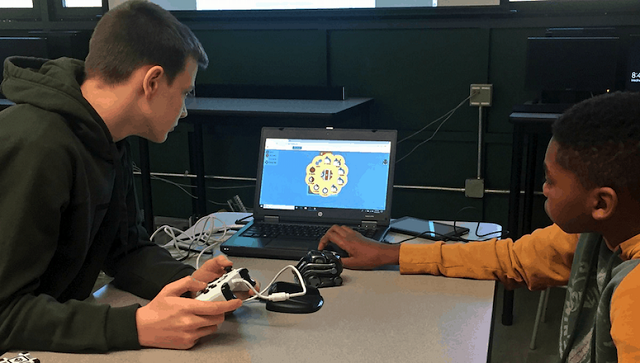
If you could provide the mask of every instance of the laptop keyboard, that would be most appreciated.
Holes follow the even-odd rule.
[[[280,237],[287,237],[318,240],[323,236],[330,227],[328,226],[293,224],[254,223],[252,226],[242,233],[242,236],[249,237],[271,238]],[[351,227],[356,231],[361,233],[364,237],[372,238],[375,233],[376,229],[369,228]]]

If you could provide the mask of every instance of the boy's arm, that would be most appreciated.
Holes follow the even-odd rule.
[[[640,362],[640,340],[637,339],[640,335],[640,310],[637,305],[640,301],[640,267],[635,267],[621,282],[615,290],[612,296],[610,310],[611,328],[610,332],[617,350],[618,362]]]
[[[139,348],[136,334],[135,317],[137,306],[117,308],[72,299],[63,304],[41,291],[58,289],[48,284],[64,284],[68,281],[59,281],[44,273],[54,258],[61,258],[61,254],[56,255],[56,250],[70,248],[68,243],[59,240],[62,212],[68,204],[72,172],[66,156],[56,152],[57,148],[47,149],[48,142],[37,143],[42,147],[26,150],[19,145],[22,141],[17,135],[7,139],[0,139],[0,223],[1,237],[0,242],[0,346],[0,350],[18,349],[63,351],[76,352],[86,350],[99,351]],[[48,136],[47,140],[60,138]]]
[[[167,284],[192,274],[196,270],[192,266],[175,260],[168,251],[149,240],[149,235],[143,225],[143,221],[137,201],[133,177],[130,149],[129,143],[125,139],[121,144],[123,154],[122,161],[124,168],[123,174],[126,193],[125,197],[126,207],[126,221],[121,225],[112,249],[105,263],[104,269],[107,274],[114,277],[113,284],[119,288],[149,300],[153,299]],[[123,229],[126,233],[121,233]]]
[[[105,262],[104,271],[110,276],[114,277],[113,284],[120,289],[124,290],[146,299],[151,300],[168,284],[190,275],[195,271],[193,267],[173,258],[167,250],[150,241],[146,230],[142,225],[142,219],[136,204],[134,192],[132,190],[127,196],[127,226],[120,226],[126,229],[126,233],[122,235],[118,233],[114,245]],[[123,235],[126,241],[122,243]]]
[[[509,289],[525,284],[530,290],[537,290],[552,286],[566,285],[570,275],[571,265],[579,235],[565,233],[556,224],[540,229],[515,241],[508,239],[501,240],[493,239],[488,241],[450,244],[441,242],[430,244],[403,244],[400,248],[400,272],[404,274],[416,274],[425,273],[435,275],[491,280],[499,280]]]
[[[114,350],[139,349],[135,320],[136,312],[139,306],[135,305],[115,308],[105,304],[97,304],[83,301],[73,300],[61,303],[49,296],[42,294],[35,296],[31,294],[17,294],[0,302],[0,350],[33,350],[71,352],[103,352]]]

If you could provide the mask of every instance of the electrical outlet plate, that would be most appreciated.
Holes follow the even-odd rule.
[[[483,198],[484,194],[484,179],[466,179],[465,184],[465,196],[472,198]]]
[[[492,84],[471,84],[470,89],[470,106],[478,106],[487,107],[492,105]]]

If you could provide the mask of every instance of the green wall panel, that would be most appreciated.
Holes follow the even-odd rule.
[[[262,31],[236,30],[238,31],[199,31],[195,33],[202,43],[210,59],[210,65],[206,71],[202,71],[198,74],[197,83],[229,84],[288,85],[325,85],[327,79],[326,68],[326,33],[318,30],[298,30],[284,31],[280,30]]]
[[[407,215],[425,219],[448,220],[471,221],[483,220],[483,211],[482,200],[466,198],[463,193],[446,191],[407,189],[402,189],[396,188],[393,195],[392,218],[398,218]]]
[[[452,109],[469,95],[471,83],[483,83],[487,81],[488,61],[489,29],[416,29],[412,30],[363,30],[333,31],[330,36],[331,84],[345,86],[350,96],[372,97],[376,100],[374,106],[373,127],[393,127],[401,130],[403,135],[419,129]],[[444,126],[442,130],[470,130],[475,127],[476,111],[467,106],[463,108]]]
[[[373,97],[375,101],[372,124],[376,127],[398,129],[400,140],[433,122],[454,108],[469,96],[471,83],[484,83],[488,82],[490,30],[471,28],[463,29],[356,30],[333,31],[330,38],[331,83],[344,85],[350,95]],[[396,166],[395,185],[440,186],[462,188],[466,179],[476,176],[478,109],[465,101],[444,125],[433,139],[420,146]],[[431,211],[430,218],[443,218],[468,201],[461,192],[436,192],[414,190],[410,192],[397,190],[394,196],[394,212],[402,210],[404,214],[415,214],[426,213],[425,206],[439,206],[437,211]],[[399,144],[397,151],[398,160],[406,155],[420,143],[433,136],[441,122],[436,122],[417,135]],[[441,202],[444,198],[457,198],[462,204]]]
[[[517,29],[493,29],[491,39],[490,66],[490,83],[494,84],[493,103],[488,113],[487,131],[494,133],[512,133],[512,126],[507,119],[512,111],[513,106],[534,99],[535,93],[525,90],[524,86],[526,63],[527,38],[531,36],[544,36],[545,29],[519,28]]]

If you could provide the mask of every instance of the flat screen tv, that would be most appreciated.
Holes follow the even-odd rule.
[[[580,92],[603,93],[615,89],[618,58],[618,37],[529,37],[527,44],[527,56],[525,82],[525,89],[541,92]]]

